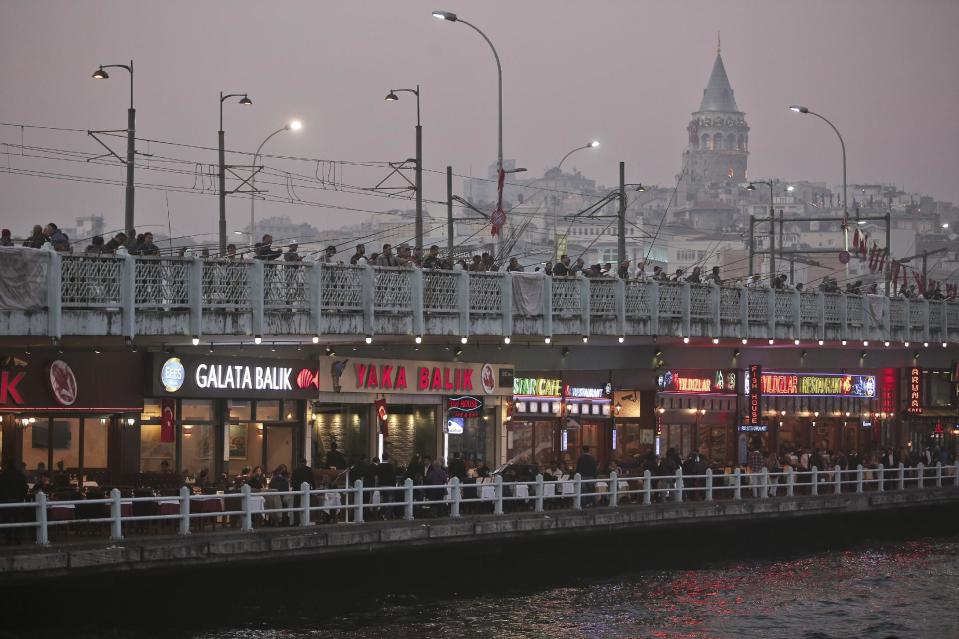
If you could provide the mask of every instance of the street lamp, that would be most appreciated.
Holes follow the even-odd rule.
[[[497,227],[497,221],[500,227],[505,224],[505,214],[501,211],[502,185],[504,180],[503,165],[503,130],[502,115],[503,111],[502,88],[502,69],[498,53],[490,40],[479,28],[467,21],[460,19],[455,13],[443,11],[433,11],[432,16],[438,19],[451,22],[460,22],[468,26],[478,33],[489,45],[494,55],[498,74],[498,144],[497,167],[497,176],[499,188],[497,208],[492,216],[499,219],[491,219],[495,231]],[[496,237],[497,249],[496,253],[498,258],[499,239],[502,233],[497,233]]]
[[[219,178],[219,255],[226,255],[226,208],[225,163],[225,152],[223,122],[223,102],[232,97],[239,97],[238,103],[245,106],[252,106],[252,100],[244,93],[232,93],[224,95],[221,90],[219,102],[218,158]]]
[[[755,184],[764,184],[769,187],[770,195],[770,207],[769,211],[770,215],[770,242],[769,246],[770,262],[770,282],[771,286],[775,286],[775,216],[773,192],[773,181],[754,180],[745,189],[751,191],[756,191]],[[750,242],[754,241],[751,236]],[[750,268],[752,263],[750,260]]]
[[[298,131],[302,129],[302,123],[298,120],[294,120],[268,135],[259,145],[254,155],[251,170],[250,185],[251,189],[250,196],[250,212],[251,218],[249,236],[250,247],[253,248],[255,241],[255,200],[256,190],[255,186],[256,166],[257,159],[263,147],[271,138],[279,133],[286,131]]]
[[[560,162],[557,166],[558,169],[560,169],[567,158],[574,153],[580,150],[591,148],[596,148],[600,146],[600,142],[596,140],[593,140],[586,145],[575,148],[570,151],[562,158]]]
[[[133,60],[127,65],[122,64],[102,65],[92,74],[92,79],[109,79],[109,75],[105,68],[121,68],[127,70],[130,75],[130,105],[128,111],[127,142],[126,177],[124,223],[124,228],[127,233],[131,233],[134,228],[134,166],[135,144],[135,112],[133,96]]]
[[[789,107],[791,111],[803,114],[814,115],[828,124],[836,134],[840,141],[842,153],[843,175],[843,210],[844,214],[843,221],[844,241],[845,251],[849,250],[848,237],[847,179],[847,172],[846,151],[844,141],[840,133],[830,120],[819,114],[808,109],[807,107],[799,105],[794,105]],[[847,265],[847,274],[848,272],[848,263]]]
[[[418,84],[415,89],[391,89],[385,98],[386,101],[398,101],[397,92],[410,92],[416,96],[417,114],[417,121],[415,131],[416,163],[415,172],[416,207],[415,228],[415,248],[420,252],[423,247],[423,221],[422,198],[422,130],[420,118],[420,88]]]

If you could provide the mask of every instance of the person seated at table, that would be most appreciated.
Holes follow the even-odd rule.
[[[203,468],[197,476],[195,480],[195,485],[201,489],[206,487],[210,485],[209,472],[208,468]]]
[[[312,469],[308,464],[306,458],[301,458],[298,465],[292,473],[291,482],[294,489],[299,490],[303,483],[307,483],[311,490],[315,487],[314,478],[314,474]]]
[[[331,443],[330,449],[327,453],[326,458],[326,464],[327,468],[336,469],[342,469],[346,468],[347,464],[345,456],[338,449],[336,442],[335,441]]]
[[[257,466],[253,468],[252,472],[246,481],[246,484],[250,486],[254,490],[262,490],[266,485],[266,480],[261,466]]]
[[[171,472],[171,466],[168,460],[163,459],[160,464],[160,472],[165,474]]]
[[[41,461],[37,465],[36,470],[31,473],[27,473],[27,477],[29,482],[33,483],[37,482],[40,476],[46,474],[46,468],[45,463]]]

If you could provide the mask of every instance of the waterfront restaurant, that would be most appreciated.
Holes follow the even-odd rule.
[[[900,374],[902,393],[901,401],[903,420],[903,431],[898,445],[920,452],[926,445],[932,448],[943,447],[955,454],[959,451],[959,361],[952,370],[911,367],[903,369]]]
[[[573,386],[558,378],[518,377],[514,380],[512,412],[506,431],[506,462],[546,464],[562,461],[572,468],[581,454],[584,446],[589,448],[601,467],[605,466],[617,444],[617,435],[612,426],[613,410],[613,388],[609,383],[593,386]]]
[[[206,468],[212,480],[222,473],[237,475],[246,467],[262,466],[267,474],[283,463],[289,468],[309,449],[306,426],[307,402],[317,397],[317,361],[308,359],[265,359],[242,356],[227,357],[159,353],[152,356],[149,395],[144,401],[138,427],[138,466],[141,473],[175,471],[190,479]]]
[[[741,371],[734,369],[673,369],[657,371],[656,376],[657,393],[656,398],[657,433],[654,447],[658,455],[665,455],[669,448],[674,448],[683,459],[694,449],[711,461],[727,464],[735,459],[733,441],[738,420],[738,397],[742,376]]]
[[[50,353],[3,356],[0,362],[0,459],[24,463],[31,474],[41,462],[46,469],[56,472],[61,465],[76,487],[86,480],[101,483],[118,480],[121,473],[128,469],[121,464],[121,451],[135,429],[136,418],[143,407],[141,357],[131,353]]]
[[[407,464],[414,454],[447,458],[457,451],[465,458],[494,467],[498,458],[498,430],[505,404],[513,389],[513,368],[509,365],[452,361],[445,362],[348,357],[333,355],[321,357],[316,391],[311,406],[311,457],[321,466],[334,442],[349,462],[359,457],[371,458],[387,452],[399,466]]]
[[[869,452],[879,444],[881,431],[888,430],[890,421],[895,418],[896,375],[894,369],[873,371],[835,372],[810,372],[769,371],[760,369],[761,423],[768,429],[763,435],[763,446],[780,451],[819,448],[827,452]],[[750,370],[745,370],[745,387],[748,407],[751,385]],[[748,414],[744,413],[743,423],[748,423]]]

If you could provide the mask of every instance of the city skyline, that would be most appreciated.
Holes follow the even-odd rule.
[[[958,47],[945,34],[959,19],[959,8],[942,2],[925,2],[922,14],[883,1],[840,6],[739,3],[734,13],[701,2],[676,8],[610,2],[603,13],[531,2],[511,9],[506,20],[496,6],[365,3],[359,13],[345,4],[287,4],[284,11],[265,11],[253,4],[231,4],[225,22],[217,22],[226,5],[152,5],[103,2],[85,6],[8,4],[1,49],[14,63],[0,70],[2,84],[19,87],[0,107],[0,122],[73,128],[79,132],[22,131],[27,154],[50,155],[51,147],[92,154],[104,151],[84,130],[123,128],[127,81],[120,71],[105,83],[89,80],[97,65],[136,61],[137,138],[215,148],[217,123],[213,98],[219,90],[249,93],[255,104],[248,110],[225,104],[226,147],[250,154],[268,133],[295,116],[304,120],[305,130],[273,140],[264,154],[352,161],[394,162],[413,156],[413,97],[403,93],[398,103],[382,102],[389,88],[422,86],[426,202],[445,199],[444,165],[451,164],[457,174],[484,177],[495,156],[495,66],[481,39],[465,37],[461,26],[432,20],[430,9],[447,8],[481,26],[498,48],[504,69],[504,154],[536,175],[556,164],[568,150],[597,138],[603,146],[573,155],[566,165],[608,185],[615,183],[617,162],[626,161],[627,180],[673,187],[687,135],[685,125],[701,100],[721,30],[723,55],[740,110],[746,111],[750,126],[750,177],[820,181],[834,187],[840,180],[839,150],[833,135],[821,124],[787,111],[790,103],[805,103],[830,117],[847,137],[850,183],[890,183],[946,201],[959,201],[959,190],[947,169],[959,160],[959,130],[941,126],[959,95],[949,67]],[[21,235],[34,223],[103,213],[110,229],[122,225],[123,187],[0,173],[2,225]],[[167,197],[174,234],[216,235],[216,199],[211,189],[194,194],[205,173],[159,176],[144,165],[162,161],[140,155],[137,172],[137,189],[136,226],[167,225]],[[330,208],[257,201],[257,217],[284,215],[323,229],[354,223],[361,212],[413,208],[413,201],[320,190],[309,198]],[[0,127],[9,167],[120,180],[122,168],[20,157],[21,128]],[[216,163],[215,151],[140,142],[137,151],[208,165]],[[344,182],[368,188],[387,175],[387,169],[344,166]],[[247,198],[228,199],[229,231],[249,225]],[[309,163],[270,158],[265,163],[276,170],[304,173]],[[535,49],[523,44],[524,32],[550,27]],[[858,12],[869,6],[869,29],[848,29]],[[625,38],[637,23],[661,25],[631,42]],[[585,32],[618,37],[589,38],[589,47],[568,47]],[[162,36],[177,28],[179,46],[169,51]],[[268,188],[278,199],[290,190],[279,184]],[[120,153],[122,138],[107,138]]]

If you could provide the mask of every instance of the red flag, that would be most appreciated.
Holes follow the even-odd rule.
[[[920,294],[924,294],[925,290],[925,282],[920,273],[914,271],[913,276]]]
[[[503,192],[505,177],[505,171],[501,166],[498,174],[497,197],[497,205],[490,218],[491,224],[491,235],[496,237],[499,233],[501,228],[506,222],[506,216],[502,206]]]
[[[161,399],[161,420],[160,441],[164,443],[171,443],[175,441],[175,400],[171,398]]]
[[[871,272],[875,272],[878,259],[878,248],[875,242],[873,242],[873,246],[869,251],[869,268]]]
[[[877,271],[884,272],[885,261],[887,250],[881,250],[879,257],[879,261]]]
[[[388,437],[388,417],[387,404],[385,398],[375,400],[374,404],[376,411],[380,432],[384,437]]]
[[[857,227],[854,231],[852,242],[852,246],[854,247],[853,252],[858,252],[859,243],[860,239],[859,230]]]
[[[863,233],[860,239],[860,249],[861,256],[864,260],[867,255],[867,250],[868,234]]]
[[[899,279],[898,276],[900,264],[897,261],[893,260],[890,266],[890,281],[895,285]]]

